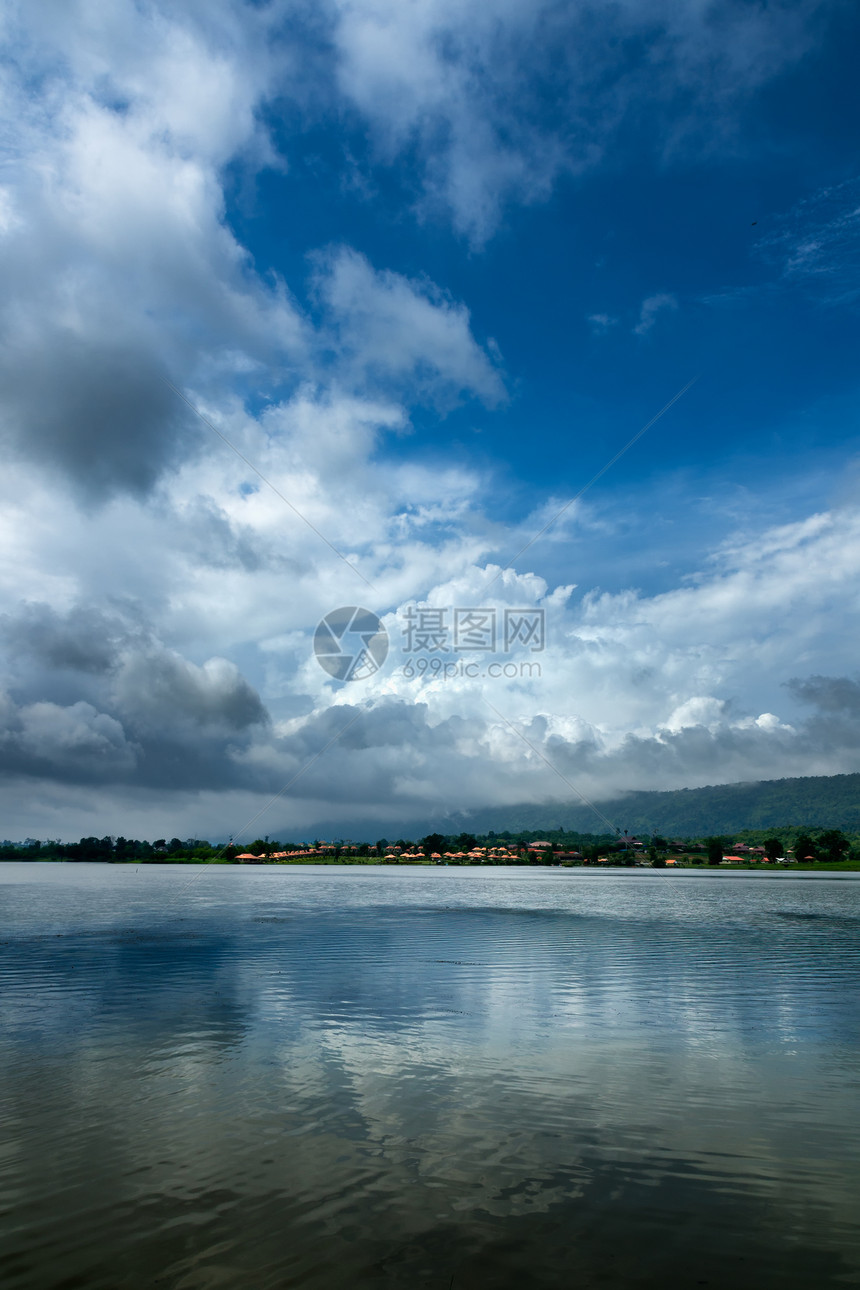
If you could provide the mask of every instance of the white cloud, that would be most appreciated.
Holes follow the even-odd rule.
[[[479,246],[496,230],[506,203],[544,200],[560,175],[580,172],[598,163],[611,148],[620,126],[632,115],[651,120],[656,153],[741,145],[739,113],[752,92],[812,47],[817,0],[759,8],[701,0],[681,6],[666,0],[625,0],[602,10],[583,1],[559,7],[548,0],[491,0],[477,7],[448,0],[331,0],[337,89],[369,125],[382,160],[418,154],[425,207],[446,211],[459,231]],[[644,60],[626,60],[621,52],[640,43],[648,47]],[[550,119],[545,108],[548,94],[558,106]]]
[[[797,283],[821,295],[831,303],[855,303],[860,293],[860,180],[855,178],[820,190],[775,221],[776,227],[760,240],[759,250],[766,259],[777,264],[786,283]]]
[[[596,336],[605,336],[609,330],[618,323],[618,319],[611,315],[604,313],[599,313],[588,316],[587,320],[590,326],[592,333]]]
[[[445,404],[468,391],[492,406],[504,397],[504,386],[494,362],[472,337],[469,313],[465,306],[452,300],[429,281],[412,281],[397,273],[374,270],[363,255],[342,246],[319,258],[318,292],[330,311],[341,346],[341,361],[353,378],[362,381],[369,375],[400,382],[407,379],[413,394],[426,394]]]
[[[634,333],[641,336],[647,335],[653,328],[661,313],[678,310],[678,300],[673,294],[662,292],[648,297],[641,304],[638,322],[633,329]]]

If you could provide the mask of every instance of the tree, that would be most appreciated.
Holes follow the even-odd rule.
[[[464,832],[459,835],[456,842],[457,850],[467,852],[474,849],[477,845],[477,839],[469,833]]]
[[[799,862],[810,859],[814,862],[817,858],[816,844],[808,834],[802,833],[795,839],[794,851],[795,859]]]
[[[432,833],[424,838],[422,843],[422,847],[426,855],[430,855],[434,853],[438,853],[442,854],[445,850],[447,845],[445,837],[437,833]]]
[[[707,849],[708,859],[709,866],[718,866],[722,861],[724,854],[724,839],[720,837],[710,837],[705,840]]]
[[[817,841],[817,850],[820,857],[831,863],[844,861],[850,846],[850,842],[839,829],[830,829],[821,834]]]
[[[765,852],[769,860],[773,862],[784,855],[784,851],[782,841],[776,837],[772,837],[765,840],[764,845]]]

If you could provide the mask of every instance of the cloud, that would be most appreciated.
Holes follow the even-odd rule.
[[[774,230],[759,241],[758,250],[765,259],[778,265],[785,282],[798,284],[822,297],[832,304],[855,302],[860,294],[860,179],[853,179],[822,189],[776,220]]]
[[[860,683],[845,677],[827,677],[816,675],[805,679],[793,678],[785,684],[801,702],[813,705],[823,712],[860,718]]]
[[[609,330],[619,322],[616,317],[603,313],[589,315],[587,319],[593,335],[600,337],[606,335]]]
[[[282,12],[216,4],[206,17],[192,9],[179,13],[124,4],[102,18],[85,5],[71,5],[54,28],[22,10],[19,31],[13,26],[6,107],[20,127],[0,192],[0,267],[5,281],[0,310],[0,434],[13,454],[63,478],[90,507],[127,492],[145,498],[186,461],[198,464],[210,448],[208,433],[168,387],[167,378],[218,414],[245,394],[281,404],[313,395],[319,409],[353,399],[352,421],[402,427],[409,421],[401,399],[449,408],[468,395],[494,406],[506,396],[496,352],[473,337],[467,308],[425,279],[413,280],[383,269],[345,246],[316,257],[316,287],[326,315],[318,327],[277,275],[260,276],[226,221],[225,168],[279,164],[260,120],[261,105],[284,88],[283,77],[298,57],[295,43],[276,58],[273,43]],[[35,101],[30,88],[38,77],[45,93]],[[369,409],[359,412],[356,397],[366,398]]]
[[[383,162],[416,158],[422,191],[419,209],[445,213],[474,246],[483,244],[496,230],[507,204],[544,201],[560,176],[580,173],[599,164],[611,150],[627,121],[647,122],[657,156],[739,146],[742,112],[751,94],[813,47],[818,3],[779,4],[766,9],[710,0],[679,6],[667,0],[627,0],[602,8],[586,2],[559,6],[547,0],[492,0],[478,7],[440,0],[408,5],[398,0],[334,0],[330,7],[337,93],[368,124],[378,158]]]
[[[494,360],[473,338],[468,310],[427,280],[413,281],[392,271],[375,271],[364,256],[346,247],[338,247],[318,257],[317,290],[330,315],[347,373],[362,384],[373,381],[402,386],[406,380],[414,398],[423,396],[446,406],[468,392],[493,407],[504,398],[504,386]]]
[[[4,702],[6,765],[19,773],[38,774],[57,782],[88,780],[121,783],[163,783],[166,776],[176,787],[216,783],[235,774],[234,752],[268,724],[268,713],[259,695],[230,660],[212,657],[199,666],[167,647],[140,621],[140,606],[106,609],[81,603],[62,613],[42,603],[27,603],[0,621],[10,690]]]
[[[235,664],[223,658],[213,658],[198,666],[172,651],[162,649],[157,652],[128,654],[120,663],[114,683],[114,693],[119,710],[132,716],[136,725],[173,729],[186,722],[195,727],[220,727],[227,731],[238,731],[267,721],[267,714],[258,694],[241,675]]]
[[[431,464],[380,451],[387,437],[408,432],[417,406],[444,412],[470,398],[498,407],[507,395],[502,361],[491,339],[476,333],[467,305],[416,272],[399,273],[345,245],[312,256],[312,289],[259,272],[229,221],[225,186],[289,162],[291,113],[370,141],[359,164],[396,168],[398,199],[481,247],[512,203],[544,200],[559,177],[601,164],[634,112],[661,154],[730,141],[748,95],[809,48],[809,6],[671,5],[665,0],[603,8],[494,0],[484,6],[334,0],[311,11],[291,4],[118,4],[73,4],[6,12],[11,57],[3,107],[19,124],[0,194],[0,381],[7,464],[0,486],[5,615],[2,628],[4,805],[19,813],[22,781],[35,814],[78,821],[127,807],[139,823],[170,807],[185,833],[230,829],[298,774],[281,822],[444,813],[480,804],[558,796],[561,781],[484,702],[488,697],[562,773],[591,793],[854,765],[851,715],[821,707],[798,722],[791,707],[814,691],[782,688],[785,677],[850,671],[841,641],[856,639],[857,514],[846,507],[719,547],[699,571],[659,596],[551,586],[533,572],[507,572],[488,590],[502,537],[498,484],[486,468]],[[540,672],[497,681],[405,676],[397,629],[406,606],[487,605],[544,608],[550,625]],[[370,596],[396,641],[386,669],[356,690],[335,688],[313,659],[310,634],[325,612]],[[677,301],[664,292],[644,300],[635,330],[643,336]],[[199,424],[167,388],[164,376],[181,386],[240,455]],[[373,583],[372,593],[320,538],[321,534]],[[264,123],[275,122],[286,156],[277,155]],[[595,313],[590,324],[606,331],[613,317]]]
[[[7,773],[30,775],[70,782],[110,782],[126,776],[136,765],[136,751],[126,738],[122,725],[115,719],[82,700],[65,707],[46,700],[17,708],[8,698],[4,698],[0,736],[0,754]]]
[[[0,615],[0,633],[16,657],[23,655],[29,663],[60,670],[70,670],[99,675],[106,674],[115,663],[119,645],[129,637],[129,626],[120,618],[97,609],[76,606],[67,613],[61,614],[44,602],[23,603],[17,613]]]
[[[61,473],[90,501],[128,491],[142,495],[152,490],[163,471],[199,449],[200,429],[163,382],[212,384],[267,364],[287,367],[305,352],[305,323],[281,282],[262,282],[225,222],[221,167],[232,157],[259,152],[261,136],[254,109],[267,88],[262,44],[251,64],[242,65],[243,40],[232,52],[190,14],[168,16],[123,3],[99,17],[91,6],[76,4],[56,13],[56,25],[30,10],[20,10],[7,67],[6,107],[18,126],[6,168],[0,258],[5,287],[0,309],[0,431],[16,453]]]
[[[0,359],[0,395],[3,427],[22,453],[75,484],[87,500],[100,499],[119,488],[142,495],[150,491],[164,469],[199,438],[199,431],[164,382],[165,370],[146,351],[69,333],[50,334],[46,328],[37,336],[8,338]]]
[[[847,508],[722,544],[696,576],[659,595],[554,588],[534,574],[509,571],[487,589],[495,570],[475,563],[467,538],[447,549],[448,571],[421,597],[407,596],[385,618],[392,646],[385,668],[365,683],[337,688],[312,658],[311,635],[316,619],[337,603],[323,585],[314,596],[277,600],[284,579],[269,549],[280,511],[257,495],[230,504],[247,507],[244,539],[257,561],[204,566],[194,554],[192,587],[177,577],[187,544],[182,522],[169,524],[170,547],[159,553],[159,521],[148,558],[173,561],[174,594],[182,601],[77,604],[64,609],[28,604],[2,622],[13,701],[6,723],[6,765],[60,791],[66,783],[114,784],[126,793],[160,788],[191,832],[231,831],[296,775],[295,786],[271,827],[289,834],[328,818],[353,834],[364,820],[442,820],[479,805],[557,799],[578,789],[597,801],[631,788],[661,788],[854,769],[859,749],[856,682],[813,675],[785,686],[805,658],[840,658],[833,639],[852,642],[860,628],[854,592],[860,560],[860,517]],[[407,608],[468,606],[543,607],[547,616],[547,649],[526,659],[541,669],[490,678],[483,665],[477,674],[405,671],[403,626]],[[236,642],[246,666],[221,656],[197,664],[160,638],[224,639],[242,625]],[[440,551],[417,540],[418,527],[402,547],[405,577],[432,576]],[[89,522],[94,545],[103,549],[112,516],[109,510]],[[204,817],[191,821],[188,793],[198,794]],[[794,715],[796,702],[816,703],[813,715]],[[147,514],[142,502],[127,502],[122,525],[128,529],[132,506]],[[391,507],[376,514],[382,527],[391,522]],[[448,642],[446,662],[463,662]],[[62,517],[65,541],[78,542]],[[516,731],[557,769],[556,775]],[[509,664],[516,652],[492,656]]]
[[[811,706],[814,710],[804,723],[804,733],[812,744],[824,747],[853,749],[856,757],[860,751],[860,683],[847,677],[814,675],[805,679],[791,678],[786,687],[801,704]]]
[[[669,293],[657,293],[643,300],[640,309],[639,319],[633,330],[635,334],[642,336],[647,335],[655,325],[661,313],[678,310],[678,302],[676,297]]]

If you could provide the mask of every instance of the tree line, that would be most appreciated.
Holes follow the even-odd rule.
[[[789,827],[779,833],[744,829],[741,834],[669,839],[653,833],[634,840],[613,834],[589,834],[558,829],[446,834],[436,831],[416,840],[401,837],[391,841],[383,837],[374,843],[324,842],[282,842],[265,836],[249,844],[213,843],[203,839],[159,838],[152,842],[119,836],[83,837],[77,842],[31,839],[0,842],[0,860],[56,860],[121,863],[231,863],[240,852],[260,857],[307,850],[309,845],[327,858],[344,859],[351,857],[367,861],[390,859],[392,847],[404,852],[421,851],[425,857],[467,854],[477,848],[508,847],[526,864],[531,860],[564,858],[591,861],[610,856],[625,864],[641,858],[660,868],[670,857],[687,855],[693,863],[717,865],[741,843],[762,848],[770,862],[784,857],[790,849],[798,863],[827,863],[860,862],[860,835],[849,836],[838,828],[801,830]],[[531,849],[536,841],[550,842],[550,848]]]

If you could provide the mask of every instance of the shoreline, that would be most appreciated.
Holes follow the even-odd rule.
[[[239,871],[290,869],[339,869],[368,868],[392,870],[446,870],[471,872],[512,870],[519,873],[552,872],[581,873],[636,877],[660,875],[667,878],[675,876],[719,878],[733,877],[782,879],[796,877],[829,879],[860,880],[860,866],[851,865],[766,867],[762,866],[673,866],[579,865],[575,866],[519,864],[441,865],[434,862],[392,864],[377,860],[357,859],[278,861],[251,864],[228,861],[185,860],[148,862],[144,861],[80,861],[58,858],[22,860],[3,857],[0,863],[27,866],[61,865],[79,868],[86,865],[125,870],[171,868],[227,868]]]

